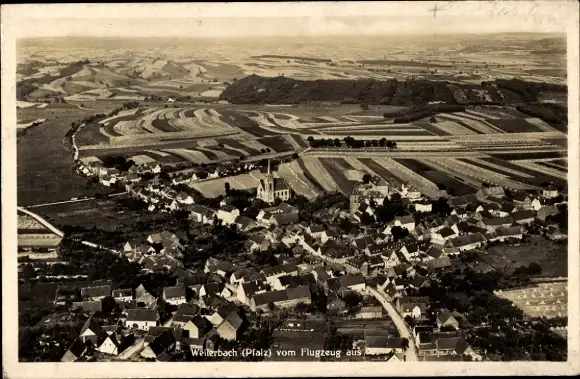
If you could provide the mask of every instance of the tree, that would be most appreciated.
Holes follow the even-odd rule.
[[[409,347],[409,340],[406,338],[402,338],[401,342],[401,346],[404,351],[406,351]]]
[[[369,105],[365,103],[364,103],[360,105],[361,110],[365,111],[368,110],[369,110]]]
[[[437,123],[437,120],[433,115],[429,120],[430,123]]]
[[[225,186],[225,192],[227,196],[230,192],[230,184],[231,183],[227,182],[223,185]]]
[[[372,178],[370,174],[369,173],[365,173],[362,178],[362,181],[364,184],[368,184],[371,180]]]
[[[36,277],[36,272],[32,266],[33,265],[27,264],[23,266],[21,274],[23,278],[29,279],[32,278]]]

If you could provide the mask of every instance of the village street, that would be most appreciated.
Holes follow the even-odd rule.
[[[409,342],[409,346],[405,352],[405,361],[418,361],[416,350],[415,342],[413,337],[406,326],[403,319],[393,306],[380,292],[373,288],[367,285],[367,290],[381,303],[398,330],[401,338],[406,338]]]

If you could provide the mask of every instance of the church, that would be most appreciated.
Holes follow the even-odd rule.
[[[291,195],[291,189],[287,183],[283,178],[274,178],[271,171],[270,160],[268,160],[268,166],[266,178],[265,180],[260,180],[260,183],[257,189],[257,198],[265,202],[270,203],[274,203],[278,197],[281,201],[286,201],[290,199]]]

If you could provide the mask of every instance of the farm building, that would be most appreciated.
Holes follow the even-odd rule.
[[[558,197],[560,193],[558,189],[555,186],[551,185],[546,188],[542,190],[542,195],[544,198],[551,199]]]
[[[134,328],[138,329],[147,330],[151,327],[157,326],[159,316],[157,312],[158,311],[146,309],[129,309],[128,311],[127,318],[124,325],[128,328]]]
[[[485,237],[479,233],[475,233],[473,234],[465,235],[453,238],[447,241],[445,245],[446,248],[452,248],[459,252],[468,251],[475,249],[484,245],[486,241]]]
[[[536,215],[537,219],[544,221],[550,216],[551,216],[559,214],[559,209],[555,206],[545,206],[541,208],[540,208]]]
[[[356,314],[356,317],[362,319],[366,319],[381,318],[383,315],[383,310],[382,306],[376,306],[374,307],[362,307],[360,311]]]

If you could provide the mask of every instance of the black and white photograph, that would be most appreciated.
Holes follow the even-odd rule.
[[[40,377],[229,376],[409,375],[420,372],[429,375],[579,373],[578,290],[578,3],[571,1],[415,2],[178,3],[168,4],[38,4],[2,6],[2,165],[3,367],[8,378]]]

